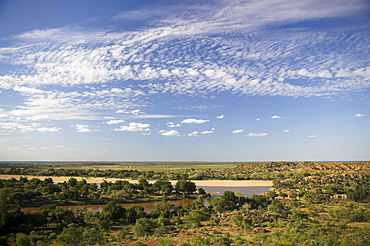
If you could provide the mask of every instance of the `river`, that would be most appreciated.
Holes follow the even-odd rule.
[[[268,191],[271,186],[267,186],[233,187],[211,186],[199,186],[198,189],[203,188],[206,192],[211,194],[211,196],[216,197],[222,196],[223,192],[228,191],[241,192],[245,196],[249,197],[255,194],[260,194]],[[73,211],[78,207],[83,207],[85,211],[101,212],[105,206],[104,203],[100,205],[71,205],[59,206]],[[144,211],[147,213],[153,211],[155,208],[154,204],[158,201],[150,201],[152,202],[134,203],[119,203],[121,206],[126,208],[134,205],[138,205],[144,207]],[[183,199],[179,200],[169,201],[176,206],[182,206],[186,204],[190,203],[194,201],[193,199]],[[28,213],[38,211],[40,207],[23,207],[22,210],[23,212]]]

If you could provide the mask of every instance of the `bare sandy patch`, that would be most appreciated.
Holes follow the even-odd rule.
[[[264,186],[272,186],[272,181],[258,180],[190,180],[198,186],[206,186],[229,187],[243,187]],[[0,175],[0,179],[9,179],[11,178],[20,179],[20,177],[27,177],[29,180],[33,178],[37,178],[43,180],[47,178],[52,178],[55,183],[61,183],[69,180],[70,178],[74,178],[79,181],[84,179],[89,183],[102,183],[104,180],[108,182],[115,182],[118,180],[127,181],[131,183],[138,183],[138,180],[122,179],[117,178],[89,177],[59,177],[39,176],[17,175]],[[171,184],[174,185],[176,184],[177,180],[171,180]],[[149,180],[149,183],[154,183],[156,180]]]
[[[67,181],[72,178],[74,178],[79,181],[84,179],[85,181],[86,179],[87,183],[101,183],[105,180],[108,182],[115,182],[118,180],[125,180],[130,182],[131,183],[138,183],[138,181],[136,180],[123,179],[115,178],[108,178],[96,177],[98,178],[92,177],[77,177],[65,176],[61,177],[47,176],[40,176],[20,175],[0,175],[0,179],[9,179],[11,178],[20,179],[20,177],[27,177],[29,180],[33,178],[37,178],[41,180],[43,180],[47,178],[52,178],[55,183],[61,183],[65,181]]]

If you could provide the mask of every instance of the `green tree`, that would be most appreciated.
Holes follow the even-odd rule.
[[[149,235],[152,231],[153,233],[154,229],[158,227],[158,225],[155,220],[147,218],[141,218],[137,220],[136,221],[135,225],[133,228],[134,233],[137,237],[142,236]]]
[[[195,228],[199,226],[201,221],[206,217],[200,212],[195,210],[191,210],[189,213],[184,216],[184,219],[187,225],[191,228]]]
[[[102,233],[95,228],[85,228],[83,233],[82,235],[84,242],[86,242],[90,244],[101,244],[103,240],[103,236]]]
[[[168,201],[164,200],[161,201],[154,204],[155,210],[160,212],[163,213],[167,213],[171,211],[175,206],[175,205]]]
[[[110,222],[117,222],[122,219],[125,218],[126,214],[126,209],[119,205],[116,205],[114,201],[111,201],[107,203],[100,214],[100,218],[106,220]]]
[[[78,183],[77,179],[73,178],[70,178],[67,183],[69,187],[75,187]]]
[[[64,228],[61,234],[57,237],[57,241],[62,244],[65,245],[80,245],[83,240],[83,227],[71,227],[67,228]]]
[[[41,207],[37,213],[41,214],[40,215],[40,219],[46,218],[47,222],[47,225],[51,223],[56,223],[58,228],[61,228],[73,222],[75,218],[73,212],[69,210],[64,208],[58,207],[54,204],[52,205],[46,205]]]
[[[277,213],[281,213],[285,212],[285,210],[284,206],[282,202],[277,200],[273,200],[271,204],[267,206],[267,210],[271,212]]]
[[[360,186],[356,186],[352,188],[354,189],[349,189],[347,192],[347,197],[350,199],[352,199],[357,202],[362,200],[366,198],[370,193],[370,189],[368,186],[364,185]]]
[[[175,186],[176,190],[188,193],[190,194],[195,192],[196,191],[196,187],[195,183],[190,181],[184,180],[178,180]]]
[[[210,197],[207,199],[210,205],[218,212],[223,212],[228,210],[232,210],[236,208],[239,202],[239,199],[236,195],[235,197],[235,193],[231,191],[225,191],[223,195],[217,198],[213,197]]]
[[[127,222],[133,222],[140,218],[145,217],[144,207],[138,205],[134,205],[126,209],[126,216]]]
[[[140,190],[144,190],[144,189],[149,187],[150,186],[148,181],[144,178],[140,178],[138,182],[138,189]]]
[[[173,188],[173,187],[169,181],[160,179],[158,180],[153,184],[153,188],[157,191],[159,191],[165,194],[170,194],[172,192]]]
[[[19,246],[29,246],[31,245],[31,241],[29,237],[26,234],[22,233],[17,233],[16,236],[16,245]]]

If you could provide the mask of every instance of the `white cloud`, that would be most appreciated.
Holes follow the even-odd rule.
[[[91,130],[89,125],[75,124],[77,125],[72,125],[69,127],[76,128],[77,132],[85,133],[96,132],[100,131],[99,129],[95,129]]]
[[[20,123],[12,122],[0,122],[0,128],[1,132],[15,132],[19,127],[20,129],[22,125]]]
[[[287,130],[282,131],[285,133],[286,133],[291,131],[287,129]]]
[[[153,119],[168,118],[185,117],[181,115],[175,115],[157,114],[139,114],[137,115],[127,115],[121,116],[121,118],[130,119]]]
[[[133,132],[140,131],[150,131],[150,124],[146,124],[133,122],[128,123],[130,124],[123,126],[118,127],[120,128],[115,128],[114,131],[135,131]]]
[[[188,134],[188,136],[198,136],[199,132],[197,131],[193,131],[192,133]]]
[[[105,123],[109,125],[122,123],[126,121],[123,120],[110,120],[106,122]]]
[[[209,121],[210,120],[195,119],[194,119],[188,118],[190,119],[186,119],[182,121],[181,122],[181,123],[192,124],[199,124],[204,123]]]
[[[37,131],[42,132],[57,132],[62,128],[58,127],[53,127],[49,128],[45,127],[40,127],[42,128],[37,128]]]
[[[59,127],[40,127],[40,123],[33,123],[30,125],[24,125],[20,123],[16,122],[0,122],[0,132],[9,132],[7,133],[14,132],[58,132],[62,129]]]
[[[114,112],[116,113],[120,113],[129,114],[138,115],[142,113],[143,114],[145,114],[144,112],[140,112],[142,111],[139,109],[128,111],[121,109],[118,110]]]
[[[173,122],[169,122],[168,121],[167,126],[172,128],[173,127],[179,127],[182,125],[180,124],[174,124]]]
[[[211,134],[215,131],[205,130],[207,131],[202,131],[201,134]]]
[[[138,110],[134,110],[130,112],[131,114],[138,115],[140,112],[141,114],[140,109],[136,109]]]
[[[346,140],[348,138],[337,137],[333,137],[334,140]]]
[[[143,133],[145,132],[141,133],[141,135],[147,136],[151,135],[151,132]]]
[[[306,138],[316,138],[318,136],[316,135],[310,135]]]
[[[362,114],[356,114],[352,116],[349,118],[353,118],[353,117],[357,118],[364,117],[364,115]]]
[[[65,92],[57,90],[55,91],[45,91],[37,90],[37,93],[33,90],[27,90],[28,94],[21,94],[25,97],[23,105],[19,105],[17,109],[7,112],[10,117],[14,116],[23,120],[41,120],[45,119],[50,120],[68,120],[72,119],[77,120],[98,120],[104,118],[97,113],[98,110],[115,109],[122,98],[127,98],[126,95],[118,95],[110,93],[108,90],[80,91],[74,90],[76,91],[69,91]],[[131,105],[133,104],[127,101],[126,105]]]
[[[237,133],[241,133],[245,130],[241,129],[238,129],[240,130],[236,130],[232,131],[232,133],[237,134]]]
[[[17,85],[12,89],[15,91],[16,91],[26,94],[43,94],[44,92],[44,91],[34,88],[27,87],[23,86],[19,86]]]
[[[245,136],[247,137],[263,137],[269,135],[266,133],[250,133]]]
[[[163,6],[146,8],[122,13],[116,19],[130,19],[144,16],[151,25],[132,31],[121,31],[120,24],[107,31],[73,26],[44,30],[34,30],[9,39],[11,44],[0,49],[0,59],[3,64],[14,66],[12,70],[4,70],[0,76],[0,88],[19,96],[22,102],[17,102],[7,111],[1,111],[0,117],[19,122],[42,120],[100,120],[109,125],[122,123],[124,120],[104,119],[101,112],[116,112],[120,118],[135,121],[145,118],[160,118],[183,117],[185,123],[201,124],[210,121],[201,119],[185,119],[193,116],[149,115],[140,110],[151,104],[151,96],[169,94],[211,97],[217,94],[304,97],[333,97],[350,94],[354,91],[366,93],[370,86],[370,68],[364,57],[368,57],[367,33],[355,26],[350,30],[357,35],[347,35],[345,28],[340,28],[313,32],[308,28],[287,28],[279,26],[331,17],[346,17],[366,8],[361,1],[342,2],[313,0],[309,1],[225,1],[216,5],[201,4],[196,8],[180,4],[170,4],[171,11],[164,10]],[[34,126],[27,124],[3,125],[2,131],[27,132],[57,132],[61,128]],[[113,131],[149,131],[150,127],[142,127],[133,122],[125,126],[121,126]],[[80,132],[100,131],[87,126],[75,129]],[[250,34],[241,39],[224,33]],[[271,26],[275,27],[273,37],[267,32]],[[168,124],[168,127],[177,127],[181,124]],[[350,117],[359,118],[364,114],[357,114]],[[282,116],[274,115],[271,119],[278,119]],[[222,119],[225,115],[218,115],[216,119]]]
[[[153,24],[137,31],[120,31],[119,25],[107,31],[98,31],[82,27],[69,27],[41,30],[35,30],[16,36],[13,40],[18,43],[8,47],[0,48],[1,61],[15,65],[25,65],[30,69],[25,73],[8,73],[0,77],[0,88],[8,89],[17,88],[21,94],[35,94],[39,92],[37,88],[31,88],[31,85],[65,85],[72,86],[87,85],[93,90],[112,81],[140,81],[140,90],[114,87],[106,90],[112,97],[125,95],[133,97],[144,96],[157,93],[198,94],[205,95],[211,92],[227,92],[252,95],[315,96],[326,96],[369,88],[370,68],[358,54],[367,54],[368,46],[362,42],[368,35],[360,31],[356,37],[344,38],[343,32],[337,30],[329,33],[325,31],[314,33],[304,28],[297,29],[275,28],[275,34],[279,39],[266,37],[266,27],[333,17],[346,17],[366,7],[364,3],[355,2],[334,4],[330,1],[283,1],[245,2],[241,1],[210,5],[201,4],[195,11],[193,6],[178,4],[145,8],[120,13],[115,20],[125,20],[145,16],[144,20],[153,20]],[[222,34],[227,33],[254,33],[246,39],[233,39],[232,35],[222,39]],[[303,79],[306,84],[300,85],[286,81]],[[320,50],[322,44],[332,48]],[[208,34],[219,34],[217,39]],[[191,54],[185,50],[194,50]],[[169,8],[173,11],[162,11]],[[334,63],[339,60],[346,62]]]
[[[174,130],[171,130],[167,131],[160,131],[160,134],[164,136],[179,136],[180,134],[178,131]]]
[[[125,113],[126,111],[122,109],[118,109],[120,110],[115,111],[115,113]]]

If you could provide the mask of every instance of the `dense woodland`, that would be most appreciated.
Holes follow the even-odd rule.
[[[222,165],[211,168],[202,168],[190,167],[185,169],[153,170],[140,170],[112,168],[89,169],[84,164],[75,169],[67,165],[59,164],[51,168],[50,164],[4,163],[0,164],[0,173],[15,175],[46,175],[51,177],[43,180],[35,178],[15,178],[0,180],[0,244],[5,245],[182,245],[349,245],[370,245],[370,166],[368,162],[339,163],[289,162],[270,162],[237,164],[233,167],[222,169]],[[201,179],[273,179],[273,188],[264,194],[245,197],[238,192],[226,191],[221,197],[212,197],[197,189],[194,183],[189,179]],[[62,183],[53,183],[52,176],[99,177],[122,177],[139,180],[137,185],[126,181],[104,182],[100,184],[88,184],[86,180],[78,181],[74,178]],[[82,206],[73,211],[56,206],[62,204],[84,204],[93,203],[107,203],[102,212],[84,211]],[[157,200],[154,211],[145,214],[143,207],[135,205],[125,209],[116,203]],[[190,197],[194,199],[193,203],[176,207],[168,200],[185,198]],[[41,205],[37,212],[23,213],[20,206]],[[179,180],[173,188],[169,179]],[[91,175],[99,171],[100,175]],[[147,182],[156,178],[155,182]]]

